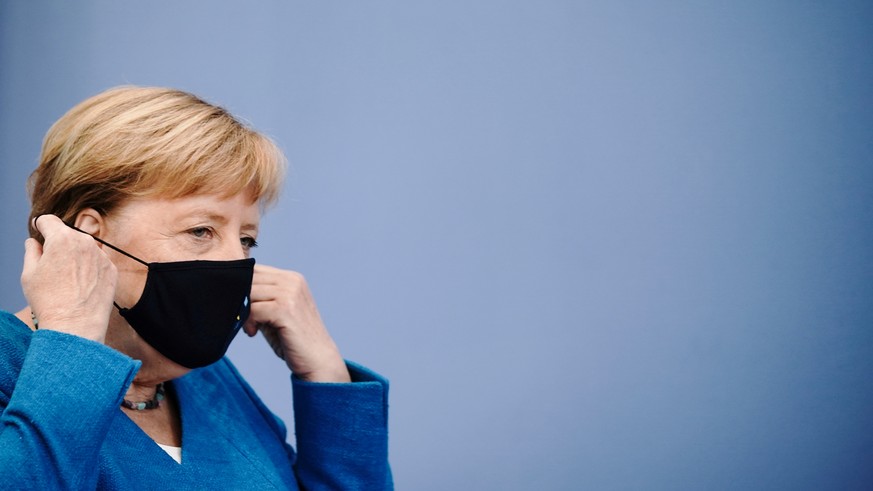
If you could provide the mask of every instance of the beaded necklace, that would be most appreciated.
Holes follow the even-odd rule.
[[[122,398],[121,405],[126,408],[137,411],[154,409],[159,407],[162,400],[164,400],[164,384],[163,382],[157,385],[155,397],[149,401],[139,402],[132,402]]]

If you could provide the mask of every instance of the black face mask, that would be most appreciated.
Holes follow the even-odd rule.
[[[145,286],[141,297],[132,308],[124,308],[114,303],[120,314],[146,342],[167,358],[182,366],[193,369],[211,364],[222,358],[231,342],[250,314],[250,295],[255,261],[253,258],[227,261],[146,262],[98,238],[94,237],[100,243],[145,265],[148,269]]]

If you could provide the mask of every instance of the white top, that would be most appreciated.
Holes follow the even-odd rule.
[[[158,444],[166,453],[178,463],[181,464],[182,453],[181,452],[181,447],[172,446],[168,445]]]

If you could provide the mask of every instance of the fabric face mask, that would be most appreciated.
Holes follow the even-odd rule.
[[[139,300],[131,308],[124,308],[114,303],[120,314],[146,342],[167,358],[182,366],[193,369],[214,363],[223,357],[232,341],[250,314],[250,295],[255,261],[253,258],[227,261],[209,261],[203,260],[172,262],[146,262],[94,236],[98,242],[145,265],[148,269],[145,287]]]

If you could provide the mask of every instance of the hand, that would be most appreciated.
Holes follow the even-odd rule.
[[[34,225],[45,238],[43,245],[31,238],[26,240],[24,262],[21,280],[23,291],[32,311],[37,317],[40,329],[54,330],[76,335],[100,342],[104,342],[114,298],[117,276],[115,266],[93,238],[70,228],[54,215],[43,215],[34,219]]]
[[[316,382],[351,382],[345,363],[322,321],[305,279],[298,273],[255,264],[251,296],[251,312],[243,330],[252,337],[260,330],[278,356],[283,359],[294,374],[301,379]]]

